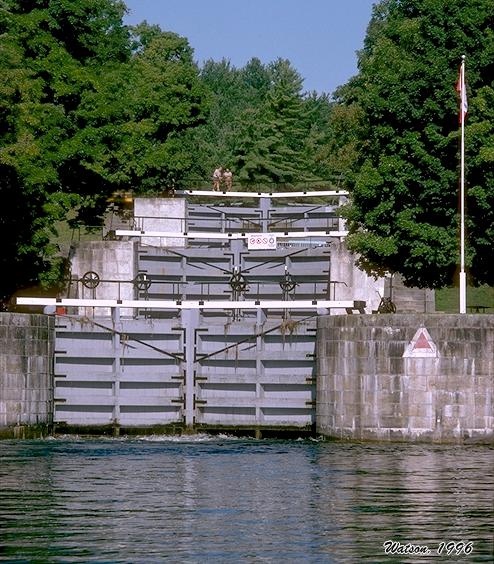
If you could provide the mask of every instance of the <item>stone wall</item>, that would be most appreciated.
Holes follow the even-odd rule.
[[[331,298],[339,300],[362,300],[366,302],[366,313],[371,313],[377,310],[382,296],[391,297],[396,306],[397,313],[433,313],[435,309],[435,296],[433,290],[406,287],[400,275],[395,273],[392,278],[388,277],[374,279],[356,266],[356,256],[348,250],[345,240],[332,241],[331,248],[330,276],[331,284]],[[330,313],[339,314],[339,310],[334,310]]]
[[[136,228],[145,231],[155,231],[181,233],[187,231],[187,203],[185,199],[181,198],[135,198],[134,203],[134,219],[136,224]],[[176,247],[181,248],[187,245],[186,238],[180,237],[141,237],[141,245],[160,247]]]
[[[393,314],[383,315],[324,316],[318,319],[316,427],[319,433],[328,437],[358,440],[386,440],[440,442],[494,442],[494,315]]]
[[[380,300],[380,296],[384,295],[384,279],[380,278],[376,280],[365,273],[356,266],[356,258],[354,254],[349,251],[344,240],[335,240],[331,244],[330,279],[333,286],[331,289],[331,298],[337,300],[362,300],[366,302],[366,312],[370,313],[378,307]],[[342,311],[335,309],[331,313],[338,315]]]
[[[414,287],[410,288],[405,286],[400,275],[395,274],[391,279],[386,277],[384,289],[384,295],[392,297],[397,309],[397,313],[435,313],[435,295],[434,290],[426,289],[422,289]]]
[[[29,436],[28,429],[33,428],[43,429],[48,427],[52,421],[53,395],[53,355],[54,321],[52,316],[36,314],[0,313],[0,436]]]
[[[114,299],[130,300],[137,299],[138,293],[133,282],[137,274],[137,241],[109,241],[90,241],[81,243],[74,248],[71,268],[72,286],[68,297],[90,299]],[[76,309],[79,315],[91,316],[111,316],[111,308],[101,307],[81,307]],[[99,277],[99,281],[95,288],[88,287],[81,281],[87,273],[94,273]],[[122,317],[131,317],[135,314],[132,308],[122,308],[120,312]]]

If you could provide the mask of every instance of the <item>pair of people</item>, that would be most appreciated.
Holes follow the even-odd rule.
[[[231,190],[233,182],[233,173],[228,168],[224,169],[221,165],[213,172],[213,191],[221,191],[223,187],[227,191]]]

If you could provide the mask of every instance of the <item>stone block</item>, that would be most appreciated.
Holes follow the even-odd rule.
[[[400,404],[393,402],[390,397],[385,399],[381,398],[375,405],[375,410],[379,417],[380,418],[384,416],[401,416],[402,410]]]
[[[494,414],[490,415],[486,415],[482,418],[483,422],[483,426],[481,421],[481,423],[480,428],[484,427],[487,430],[493,430],[494,428]]]
[[[179,236],[187,231],[186,219],[187,211],[187,203],[185,199],[181,198],[135,198],[134,203],[134,216],[140,230],[151,231],[173,232],[178,234],[174,237],[143,237],[141,241],[143,245],[158,247],[187,247],[187,239]]]
[[[135,299],[137,296],[133,281],[137,274],[137,244],[133,241],[90,241],[79,244],[76,248],[72,260],[72,277],[80,281],[76,285],[77,297],[82,298],[113,299]],[[88,308],[80,307],[78,313],[84,316],[93,317],[103,316],[107,317],[111,315],[110,308]],[[99,277],[101,281],[97,287],[93,289],[85,287],[81,280],[85,274],[90,271],[95,272]],[[124,317],[132,316],[134,311],[130,308],[122,308],[120,313]]]
[[[427,418],[434,422],[435,416],[435,411],[433,408],[433,404],[429,403],[425,403],[421,404],[417,403],[410,403],[407,410],[407,414],[410,419],[414,417],[417,418]]]
[[[408,396],[409,405],[433,404],[433,393],[430,391],[422,391],[415,389],[410,388],[407,390]]]
[[[324,355],[327,357],[338,357],[340,353],[341,344],[337,341],[333,340],[325,340],[324,343]]]
[[[380,428],[385,428],[389,430],[399,428],[406,428],[407,421],[405,417],[394,415],[381,415],[379,418],[379,424]]]
[[[352,343],[345,345],[346,357],[344,362],[337,360],[348,394],[340,397],[327,415],[332,417],[331,410],[344,414],[346,434],[354,438],[379,435],[387,440],[463,441],[468,439],[471,428],[479,436],[492,434],[494,395],[494,315],[397,315],[391,316],[355,316],[350,322],[340,318],[338,325],[342,339],[351,339]],[[395,355],[414,337],[417,327],[426,326],[442,356],[432,359],[408,359],[406,363]],[[367,346],[362,343],[368,339],[369,362],[364,362]],[[319,379],[334,378],[330,375],[320,373]],[[379,414],[379,427],[375,425],[375,413]],[[349,355],[351,351],[356,351],[357,361]],[[359,388],[351,387],[347,382],[358,383]],[[436,428],[436,413],[440,426]],[[383,435],[383,428],[390,431]],[[328,327],[334,321],[327,320]]]
[[[404,369],[404,359],[401,357],[390,357],[390,360],[389,371],[394,374],[402,374],[405,372]]]
[[[367,341],[361,340],[355,341],[354,350],[355,355],[359,358],[369,359],[369,357],[373,356],[374,350],[373,343]]]
[[[370,428],[379,426],[380,419],[378,414],[373,410],[364,411],[361,415],[361,426],[364,428]]]
[[[448,418],[456,419],[465,417],[467,413],[467,409],[465,405],[461,404],[445,404],[442,409],[442,415],[443,421]]]
[[[407,381],[407,376],[403,375],[391,374],[385,374],[380,377],[380,389],[389,393],[394,392],[400,392],[408,380]]]
[[[374,394],[380,389],[379,384],[380,379],[378,375],[370,373],[371,374],[366,374],[362,376],[361,384],[363,392],[371,392]]]
[[[52,364],[51,352],[53,348],[53,321],[45,315],[16,314],[12,313],[0,314],[0,320],[7,333],[7,338],[0,343],[0,427],[11,426],[21,423],[30,424],[47,424],[51,419],[51,403],[52,375],[50,371]],[[39,339],[41,329],[47,336],[47,340]],[[44,368],[43,373],[37,370],[40,365]]]
[[[408,428],[413,429],[428,430],[432,431],[435,427],[435,418],[425,415],[410,415],[408,418]]]

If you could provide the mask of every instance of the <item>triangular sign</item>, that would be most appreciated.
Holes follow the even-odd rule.
[[[415,333],[414,337],[405,349],[403,356],[405,358],[437,358],[439,355],[437,348],[429,333],[425,327],[419,327]]]
[[[432,350],[432,347],[428,339],[424,333],[424,330],[421,330],[420,334],[418,338],[413,346],[413,350],[422,349]],[[413,339],[412,342],[413,344]]]

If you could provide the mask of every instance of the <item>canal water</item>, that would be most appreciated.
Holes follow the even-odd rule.
[[[16,563],[64,563],[253,562],[313,563],[402,562],[494,562],[494,448],[480,447],[355,444],[309,440],[278,441],[201,435],[186,437],[163,436],[105,439],[59,438],[36,441],[0,441],[0,561]]]

